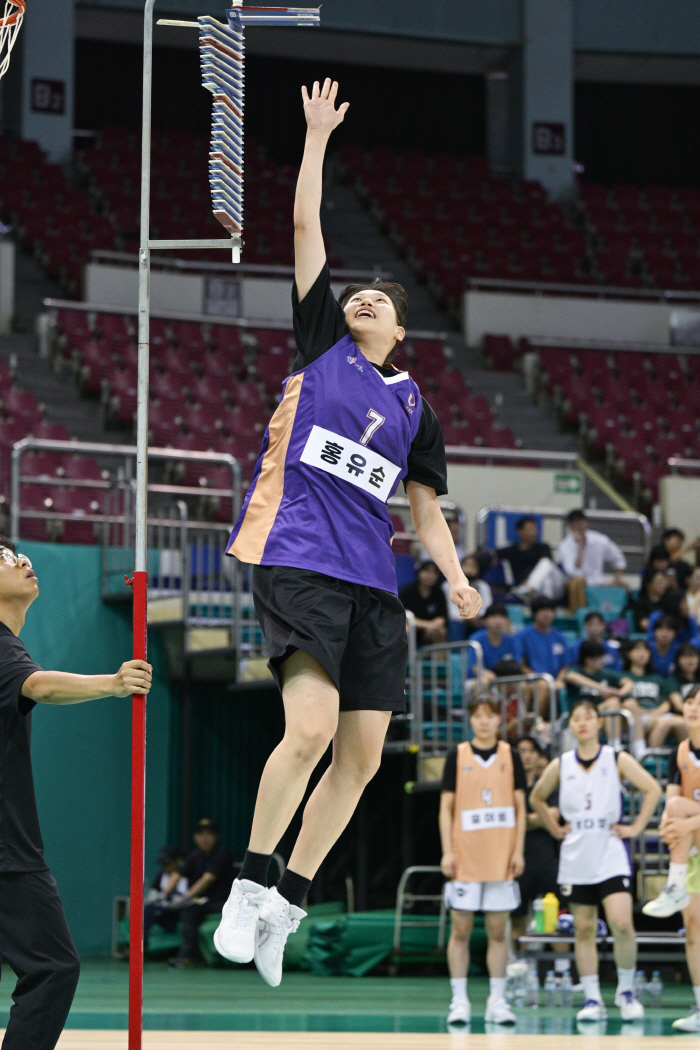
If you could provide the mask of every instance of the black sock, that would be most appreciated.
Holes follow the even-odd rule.
[[[265,887],[267,886],[267,881],[268,871],[271,859],[271,855],[262,854],[246,850],[243,864],[238,876],[239,879],[246,879]]]
[[[286,868],[277,885],[277,892],[292,905],[301,907],[311,885],[312,880],[299,875],[288,868]]]

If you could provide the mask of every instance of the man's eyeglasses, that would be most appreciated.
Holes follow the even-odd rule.
[[[27,568],[31,569],[32,565],[28,557],[20,553],[16,554],[5,547],[0,547],[0,557],[8,564],[14,567],[17,567],[21,560]]]

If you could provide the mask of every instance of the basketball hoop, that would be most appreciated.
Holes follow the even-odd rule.
[[[0,79],[6,73],[9,66],[11,52],[21,25],[26,8],[26,0],[5,0],[4,14],[0,22],[0,53],[2,57],[0,61]]]

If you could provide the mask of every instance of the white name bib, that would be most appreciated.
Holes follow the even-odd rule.
[[[503,807],[491,807],[467,810],[461,810],[461,823],[463,831],[480,830],[494,828],[510,828],[515,827],[515,813],[513,805]]]
[[[301,456],[302,462],[342,479],[374,496],[382,502],[386,502],[401,468],[365,446],[326,429],[314,425]]]

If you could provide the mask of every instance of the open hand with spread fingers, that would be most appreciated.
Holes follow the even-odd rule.
[[[335,105],[338,89],[338,83],[326,78],[321,88],[318,81],[314,82],[310,98],[306,86],[302,86],[302,94],[307,125],[310,130],[327,132],[329,134],[342,122],[349,107],[349,102],[342,103],[336,110]]]

